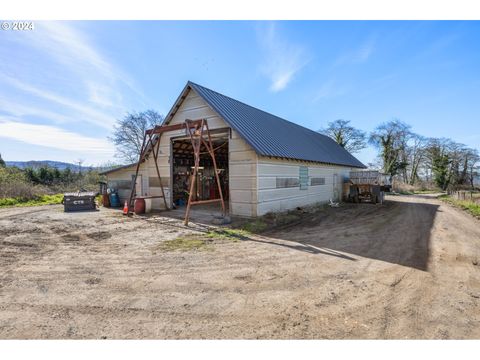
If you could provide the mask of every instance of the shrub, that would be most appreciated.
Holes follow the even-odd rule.
[[[63,199],[63,194],[56,194],[54,195],[39,195],[35,196],[31,199],[21,198],[4,198],[0,199],[0,207],[15,206],[35,206],[39,205],[60,204]]]
[[[92,170],[86,171],[81,174],[72,172],[69,168],[62,171],[55,168],[43,167],[38,169],[28,168],[24,170],[14,167],[0,167],[0,206],[19,206],[38,205],[54,203],[59,203],[61,200],[57,194],[82,190],[89,191],[98,191],[98,181],[103,180],[103,176],[99,175],[98,171]],[[54,196],[54,199],[48,196]]]
[[[50,193],[46,187],[39,185],[35,185],[28,181],[23,171],[14,167],[7,167],[5,168],[0,168],[0,198],[17,198],[27,200],[33,199],[37,196]]]

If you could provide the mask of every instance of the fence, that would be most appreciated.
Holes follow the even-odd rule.
[[[453,198],[458,200],[469,201],[475,203],[480,203],[480,192],[472,191],[460,190],[462,191],[449,191],[448,194],[453,197]]]

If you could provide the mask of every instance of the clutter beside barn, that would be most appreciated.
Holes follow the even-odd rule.
[[[349,175],[349,182],[345,184],[344,194],[347,200],[356,203],[366,200],[375,204],[379,203],[383,204],[385,192],[391,192],[391,186],[388,174],[383,174],[378,171],[351,171]]]
[[[343,183],[348,181],[350,171],[366,168],[363,164],[333,140],[326,136],[191,82],[188,82],[165,119],[163,126],[179,124],[184,124],[186,120],[207,120],[223,197],[229,214],[237,216],[254,217],[268,213],[288,210],[296,207],[343,199]],[[148,198],[151,209],[161,209],[185,206],[188,200],[190,180],[194,165],[193,147],[187,131],[180,127],[176,130],[154,135],[155,144],[158,148],[158,155],[141,159],[135,183],[135,196]],[[211,200],[220,198],[219,189],[216,185],[214,166],[206,148],[204,144],[200,149],[200,159],[194,192],[196,200]],[[122,204],[129,198],[136,172],[136,163],[103,172],[107,179],[108,188],[115,189]],[[157,165],[161,178],[161,185],[157,173]],[[166,196],[162,200],[162,188]]]

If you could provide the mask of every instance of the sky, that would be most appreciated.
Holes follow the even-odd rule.
[[[0,30],[0,153],[6,161],[51,160],[74,162],[82,159],[86,165],[100,165],[114,160],[114,148],[108,138],[116,121],[129,112],[153,109],[165,115],[189,80],[311,129],[319,130],[335,119],[349,119],[352,125],[368,133],[381,123],[397,118],[411,125],[414,132],[430,137],[447,137],[480,150],[480,22],[452,21],[293,21],[235,21],[119,21],[45,22],[35,21],[33,31]],[[365,164],[375,161],[376,150],[370,147],[354,155]]]

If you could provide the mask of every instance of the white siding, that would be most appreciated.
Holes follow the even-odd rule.
[[[257,156],[251,147],[232,129],[229,141],[229,177],[230,199],[230,214],[240,216],[256,216],[256,192],[257,186],[256,174]],[[194,90],[190,90],[179,108],[169,123],[170,125],[182,123],[187,119],[195,120],[202,118],[207,118],[210,130],[229,127],[204,101]],[[167,199],[167,203],[171,203],[170,181],[171,173],[170,157],[171,153],[171,137],[185,136],[185,130],[179,130],[165,133],[161,135],[158,163],[159,170],[162,178]],[[143,188],[144,192],[151,196],[156,195],[161,195],[161,190],[159,186],[148,186],[149,177],[157,177],[153,156],[148,159],[140,168],[144,184]],[[108,179],[129,180],[136,169],[126,169],[108,175]],[[152,201],[152,208],[157,209],[164,209],[163,199],[159,198]],[[126,195],[126,190],[120,193],[122,200]]]
[[[129,199],[131,188],[132,175],[134,175],[135,171],[135,167],[129,167],[131,168],[122,169],[109,174],[107,174],[107,181],[111,187],[111,181],[130,181],[130,186],[128,189],[122,188],[118,189],[118,193],[120,201],[123,207],[123,203]],[[148,181],[146,181],[146,176],[147,172],[143,169],[140,169],[139,175],[140,174],[142,175],[143,189],[144,192],[148,192]]]
[[[230,197],[230,210],[233,215],[251,217],[257,216],[257,155],[253,149],[240,137],[236,131],[231,130],[231,138],[229,142],[229,175]]]
[[[329,199],[340,199],[344,179],[352,168],[323,164],[319,164],[259,157],[257,170],[258,182],[258,194],[257,215],[263,215],[269,212],[283,211],[300,206],[304,206],[329,201]],[[276,188],[276,177],[293,177],[298,178],[300,166],[307,166],[309,178],[316,177],[321,177],[325,178],[325,185],[321,185],[311,186],[309,181],[308,188],[300,191],[300,187],[284,188]],[[336,188],[334,190],[334,176],[336,173],[338,179]]]

